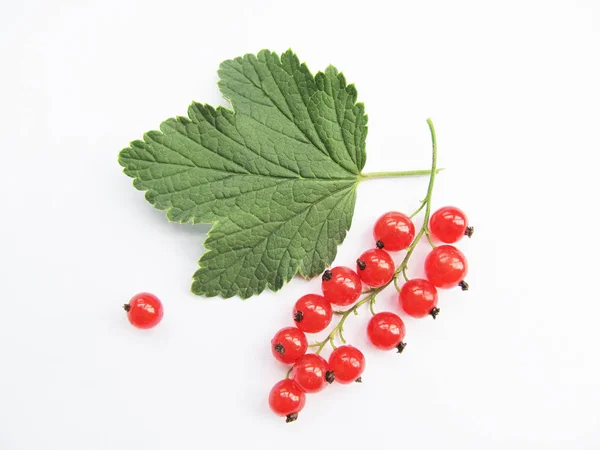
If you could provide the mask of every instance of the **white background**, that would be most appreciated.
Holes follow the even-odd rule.
[[[598,129],[600,122],[600,3],[596,1],[311,1],[5,1],[0,11],[0,304],[0,449],[122,450],[407,448],[412,449],[600,449],[600,343],[598,279]],[[196,298],[188,291],[208,227],[172,224],[146,202],[117,165],[117,152],[168,117],[185,114],[191,100],[220,104],[216,73],[219,61],[265,48],[280,52],[292,47],[314,72],[333,62],[356,86],[369,115],[367,171],[427,168],[431,154],[426,118],[431,115],[438,130],[441,173],[434,194],[434,207],[455,204],[467,211],[477,233],[459,244],[470,260],[470,292],[443,291],[439,320],[406,320],[408,349],[402,356],[374,351],[364,339],[367,310],[348,321],[348,336],[365,352],[368,364],[363,385],[334,385],[309,399],[297,422],[287,425],[269,411],[266,400],[270,387],[286,373],[270,356],[269,341],[277,329],[291,323],[290,311],[297,296],[319,289],[319,281],[294,280],[277,294],[268,293],[246,301]],[[370,230],[375,217],[388,210],[412,211],[424,195],[427,179],[369,181],[360,186],[354,224],[335,261],[348,265],[371,243]],[[166,312],[162,324],[149,332],[130,327],[120,306],[138,291],[151,291],[162,298]],[[377,308],[398,311],[393,291],[379,300]],[[421,263],[415,262],[411,273],[418,276]]]

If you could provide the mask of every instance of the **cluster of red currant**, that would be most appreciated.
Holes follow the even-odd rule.
[[[367,302],[373,315],[367,326],[367,334],[371,343],[378,349],[402,352],[404,348],[405,324],[397,314],[390,312],[375,313],[373,309],[376,295],[393,282],[399,292],[399,304],[406,314],[418,318],[430,315],[434,318],[439,314],[437,288],[449,288],[459,286],[464,290],[469,289],[464,279],[467,272],[466,257],[455,247],[447,244],[457,242],[463,235],[472,236],[473,228],[468,226],[465,214],[456,207],[444,207],[435,212],[429,220],[430,190],[427,199],[411,217],[399,212],[389,212],[379,218],[374,227],[375,248],[366,251],[356,260],[356,271],[346,267],[335,267],[322,274],[322,295],[310,294],[301,297],[294,306],[293,317],[296,326],[280,329],[271,341],[273,355],[280,362],[292,365],[287,377],[274,385],[269,396],[269,405],[276,414],[286,417],[287,423],[296,420],[305,403],[305,394],[318,392],[334,381],[344,384],[361,381],[361,376],[365,368],[365,357],[359,349],[350,345],[336,346],[334,342],[337,334],[344,345],[343,326],[346,318]],[[433,248],[425,259],[425,279],[409,279],[406,273],[407,263],[418,242],[424,234]],[[334,313],[340,315],[341,319],[325,340],[309,346],[305,333],[319,333],[331,323]],[[412,218],[427,205],[424,224],[416,236]],[[388,251],[394,252],[407,250],[405,258],[397,269]],[[328,360],[321,357],[320,353],[329,341],[333,349]],[[334,311],[332,305],[353,307],[344,311]],[[406,282],[399,288],[398,278],[401,274]],[[435,246],[432,236],[446,245]],[[315,353],[306,353],[309,347],[316,347]],[[363,285],[368,286],[368,290],[363,293]],[[362,300],[358,301],[362,294],[367,294]]]

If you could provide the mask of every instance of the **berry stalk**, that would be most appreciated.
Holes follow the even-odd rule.
[[[370,311],[374,315],[374,305],[376,301],[376,296],[393,282],[397,290],[399,290],[397,278],[401,275],[408,281],[406,271],[410,258],[421,239],[425,235],[432,247],[435,247],[431,239],[430,232],[428,226],[429,220],[431,213],[431,199],[436,175],[439,171],[437,168],[437,143],[435,129],[432,120],[428,117],[427,122],[430,130],[432,141],[432,163],[430,171],[424,171],[430,175],[428,187],[426,195],[420,206],[410,217],[411,218],[415,216],[425,208],[423,224],[412,242],[407,249],[407,253],[398,267],[397,267],[391,280],[379,287],[365,292],[366,296],[359,300],[355,305],[348,309],[343,311],[334,311],[334,314],[341,316],[340,320],[325,339],[308,346],[316,349],[315,353],[319,355],[328,342],[335,349],[335,339],[337,335],[342,343],[346,343],[343,333],[343,327],[346,320],[351,313],[358,314],[358,309],[365,304],[369,304]],[[396,176],[391,172],[381,172],[383,173],[369,174],[364,178],[371,178],[387,176]]]

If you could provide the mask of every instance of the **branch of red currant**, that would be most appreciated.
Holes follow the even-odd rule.
[[[437,166],[437,146],[435,130],[430,119],[427,119],[432,139],[432,166],[426,195],[411,217],[398,212],[389,212],[380,217],[374,225],[375,248],[366,251],[356,260],[356,271],[344,266],[334,267],[323,272],[321,288],[323,295],[311,294],[304,295],[296,302],[293,313],[295,327],[282,328],[272,340],[272,351],[276,359],[287,364],[293,364],[286,377],[273,387],[269,396],[269,403],[273,411],[287,418],[286,422],[295,421],[305,402],[305,393],[318,392],[334,380],[343,384],[361,381],[366,359],[360,350],[350,345],[335,346],[337,338],[345,345],[344,326],[348,317],[367,303],[373,316],[366,327],[370,343],[382,350],[404,351],[405,324],[399,316],[391,312],[375,313],[374,307],[377,295],[393,283],[399,294],[399,303],[406,314],[418,318],[430,315],[435,319],[439,312],[437,288],[449,288],[459,286],[464,290],[469,289],[464,279],[467,271],[466,257],[452,245],[435,246],[431,234],[444,243],[455,243],[464,235],[471,236],[474,228],[468,227],[465,214],[456,207],[443,207],[431,215],[431,201]],[[407,274],[408,262],[424,235],[433,249],[425,260],[425,278],[409,279]],[[309,346],[305,333],[317,333],[327,328],[334,314],[340,316],[338,323],[323,340]],[[389,252],[407,250],[404,258],[396,269]],[[423,224],[415,235],[415,228],[411,219],[420,213],[425,208]],[[327,361],[319,355],[329,342],[333,350]],[[332,305],[351,306],[345,310],[333,310]],[[315,349],[315,353],[305,353],[309,347]],[[406,281],[399,287],[399,277]],[[368,290],[362,291],[362,285],[370,286]]]
[[[358,314],[358,309],[368,302],[372,315],[375,315],[374,306],[378,294],[393,283],[397,290],[400,291],[398,284],[398,277],[402,274],[405,280],[410,281],[406,273],[408,262],[415,249],[425,234],[432,248],[436,248],[431,238],[428,225],[431,209],[431,200],[435,178],[437,171],[437,144],[435,130],[431,118],[426,121],[429,126],[432,138],[432,163],[429,183],[426,196],[419,207],[410,217],[412,220],[425,206],[425,214],[422,226],[412,242],[407,249],[407,252],[403,260],[394,273],[393,278],[381,286],[366,292],[369,294],[349,309],[344,311],[334,311],[334,314],[341,315],[341,319],[325,339],[308,346],[316,349],[315,354],[319,355],[328,342],[335,349],[335,338],[337,334],[341,342],[346,345],[346,340],[343,335],[343,327],[347,318],[351,313]],[[381,249],[383,246],[378,244],[382,241],[378,241],[377,247]]]

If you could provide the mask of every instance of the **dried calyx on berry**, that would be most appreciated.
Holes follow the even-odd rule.
[[[286,416],[286,423],[289,423],[297,420],[298,419],[298,415],[297,413],[293,413]]]
[[[333,275],[333,273],[329,270],[325,270],[325,271],[322,276],[322,280],[324,281],[328,281],[332,279]]]
[[[383,249],[384,247],[384,243],[380,240],[379,239],[376,243],[376,247],[379,249]]]
[[[273,347],[274,351],[280,354],[285,354],[285,348],[283,344],[281,343],[276,343]]]
[[[436,318],[440,311],[440,309],[436,307],[433,307],[429,313],[433,318],[433,319],[437,319]]]
[[[404,342],[400,342],[397,346],[397,353],[402,353],[404,350],[407,344]]]
[[[297,311],[294,315],[294,321],[297,322],[301,322],[303,319],[303,315],[302,311]]]
[[[472,226],[468,226],[470,227],[467,227],[464,234],[468,237],[471,238],[474,232],[474,227]]]
[[[366,269],[366,265],[365,261],[358,259],[357,258],[356,264],[357,262],[357,266],[360,270],[364,270]]]
[[[334,382],[335,380],[335,373],[332,371],[327,371],[325,375],[325,380],[330,384]]]
[[[462,291],[467,291],[469,289],[469,285],[463,280],[457,285],[461,287]]]

